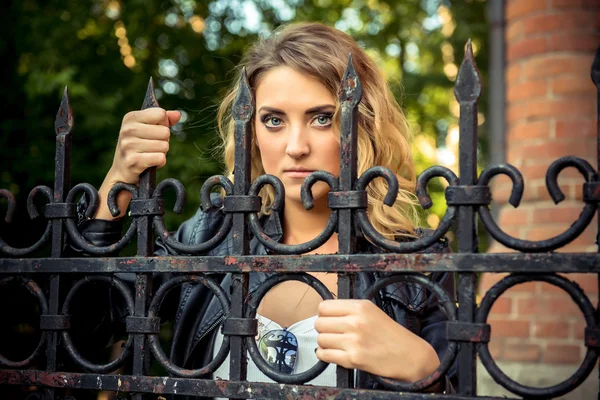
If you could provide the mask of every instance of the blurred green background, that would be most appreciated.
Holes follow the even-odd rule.
[[[397,97],[406,111],[414,134],[413,145],[418,173],[431,165],[440,164],[456,170],[458,105],[453,96],[453,84],[462,60],[467,39],[472,38],[477,63],[486,88],[488,27],[485,0],[221,0],[207,1],[181,0],[90,0],[7,1],[0,5],[5,21],[1,27],[0,49],[3,84],[0,94],[2,105],[0,156],[0,188],[8,189],[17,197],[18,211],[13,225],[0,224],[1,237],[14,246],[28,245],[38,238],[44,223],[30,221],[26,214],[26,197],[33,187],[43,184],[53,188],[55,139],[54,122],[64,88],[68,86],[75,119],[73,138],[72,183],[88,182],[98,188],[111,164],[123,114],[141,107],[149,77],[154,77],[161,107],[183,111],[182,122],[174,128],[167,166],[158,171],[158,181],[168,177],[178,178],[186,186],[188,202],[182,216],[168,211],[165,218],[168,229],[173,230],[198,208],[200,187],[207,177],[221,172],[222,166],[214,149],[218,142],[215,123],[216,109],[225,88],[234,76],[232,72],[246,46],[261,35],[269,35],[274,27],[290,21],[321,21],[351,34],[383,68]],[[424,214],[423,224],[435,227],[445,210],[442,181],[429,185],[434,203],[431,213]],[[480,160],[486,157],[486,95],[480,101]],[[0,199],[0,213],[5,214],[6,201]]]

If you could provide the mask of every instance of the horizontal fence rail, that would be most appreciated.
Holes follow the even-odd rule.
[[[324,171],[313,172],[303,183],[301,193],[305,209],[313,208],[312,186],[321,181],[330,187],[328,204],[332,212],[324,231],[306,243],[288,246],[271,239],[259,221],[261,189],[269,185],[275,193],[274,213],[283,208],[284,186],[278,178],[266,174],[251,182],[250,165],[251,118],[254,112],[253,97],[244,71],[239,84],[239,93],[232,110],[235,123],[235,182],[222,175],[209,178],[201,189],[202,210],[214,209],[210,192],[219,187],[225,194],[222,207],[225,216],[215,235],[200,244],[181,243],[165,226],[163,193],[168,190],[176,192],[175,212],[181,213],[185,202],[184,184],[170,177],[157,184],[154,167],[141,174],[139,187],[122,183],[113,186],[107,199],[112,215],[120,215],[115,199],[122,190],[131,193],[131,223],[122,237],[110,246],[96,247],[78,231],[78,219],[94,216],[99,200],[97,189],[85,182],[70,187],[71,145],[74,118],[66,88],[56,119],[55,187],[37,186],[29,194],[26,205],[31,219],[44,215],[48,223],[41,237],[30,247],[16,249],[0,239],[0,290],[10,284],[25,288],[38,302],[40,339],[32,353],[23,360],[11,360],[0,354],[0,395],[3,385],[42,387],[44,399],[73,398],[71,390],[110,390],[137,400],[164,395],[195,395],[236,398],[423,399],[436,395],[419,393],[439,382],[454,363],[458,364],[458,394],[444,394],[447,399],[476,398],[476,355],[496,382],[516,395],[532,398],[553,398],[575,390],[589,375],[597,364],[600,335],[598,311],[578,285],[557,273],[600,273],[599,253],[551,253],[576,239],[593,221],[600,198],[598,172],[584,159],[574,156],[563,157],[550,164],[546,176],[547,189],[556,204],[565,199],[557,180],[564,168],[576,168],[584,178],[582,213],[565,232],[547,240],[531,241],[512,237],[496,223],[489,208],[492,199],[489,181],[497,175],[507,175],[513,184],[509,202],[517,208],[524,191],[523,177],[515,167],[507,164],[489,166],[477,177],[477,104],[482,88],[470,41],[454,87],[460,107],[460,175],[438,165],[427,169],[418,177],[416,193],[425,210],[433,205],[426,188],[433,178],[444,178],[447,209],[434,233],[413,241],[399,242],[388,239],[376,231],[367,216],[367,185],[377,177],[387,180],[388,192],[384,202],[393,206],[400,185],[394,172],[378,166],[357,175],[357,111],[363,90],[350,55],[339,93],[341,108],[340,154],[342,167],[338,178]],[[422,380],[409,383],[373,376],[386,390],[354,389],[354,372],[337,366],[336,387],[304,386],[328,366],[322,361],[304,373],[285,375],[274,370],[261,358],[256,345],[256,307],[269,289],[282,281],[297,280],[312,286],[324,298],[332,298],[325,286],[307,272],[338,272],[338,298],[353,298],[356,272],[388,272],[361,296],[368,300],[389,284],[403,282],[422,286],[435,295],[448,319],[446,334],[450,344],[437,370]],[[529,281],[545,282],[566,291],[584,315],[586,355],[577,370],[564,382],[543,388],[525,386],[509,378],[492,359],[488,346],[491,330],[487,317],[495,301],[510,287]],[[216,295],[229,330],[211,362],[197,369],[186,369],[171,361],[160,343],[161,308],[170,291],[188,284],[204,285]],[[96,364],[81,354],[72,336],[73,313],[78,294],[97,284],[107,286],[126,305],[126,338],[118,356],[106,364]],[[477,214],[489,235],[516,253],[478,254]],[[477,306],[475,297],[477,272],[507,272],[511,273],[490,289]],[[425,250],[445,236],[454,225],[457,229],[458,253],[430,254]],[[449,271],[458,275],[457,300],[424,272]],[[259,369],[278,383],[246,382],[247,364],[246,349]],[[334,233],[338,233],[338,255],[302,255],[323,245]],[[248,302],[250,272],[280,273],[267,279]],[[357,254],[357,236],[362,236],[387,252],[379,254]],[[181,255],[153,257],[155,236]],[[212,380],[211,375],[230,355],[230,380]],[[233,244],[227,257],[206,255],[230,236]],[[8,201],[5,221],[10,223],[16,204],[12,192],[2,189],[0,195]],[[158,107],[151,79],[141,108]],[[231,293],[227,293],[215,278],[215,273],[232,273]],[[273,255],[251,255],[249,245],[253,236]],[[133,240],[137,240],[137,257],[113,256]],[[592,66],[592,80],[600,92],[600,49]],[[50,257],[24,259],[50,243]],[[71,243],[89,256],[74,257],[64,251]],[[166,370],[164,377],[150,375],[151,361]],[[47,200],[43,214],[34,206],[37,196]],[[61,370],[66,358],[73,364],[72,370]],[[82,211],[76,201],[84,194],[86,199]],[[124,276],[134,276],[131,286]]]

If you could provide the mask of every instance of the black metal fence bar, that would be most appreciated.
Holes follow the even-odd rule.
[[[106,375],[82,373],[47,373],[42,371],[24,370],[0,370],[0,382],[17,385],[27,385],[96,390],[100,388],[117,392],[121,394],[130,392],[149,393],[160,395],[176,394],[181,395],[195,395],[202,394],[209,396],[229,397],[241,399],[250,398],[270,400],[282,398],[286,399],[309,398],[328,400],[358,399],[371,400],[390,400],[395,399],[418,400],[426,400],[434,398],[432,394],[410,393],[398,394],[390,391],[350,389],[315,386],[283,385],[271,383],[265,383],[211,380],[207,379],[190,379],[167,377],[137,377],[129,375]],[[448,400],[461,400],[472,399],[472,397],[456,395],[445,395],[441,398]],[[500,400],[506,398],[481,396],[479,400]]]
[[[352,58],[350,55],[346,72],[342,78],[341,95],[340,154],[340,173],[338,185],[338,192],[333,192],[332,196],[340,197],[354,190],[357,177],[357,140],[358,132],[357,127],[358,105],[362,96],[360,82],[352,63]],[[338,254],[352,254],[356,252],[356,239],[354,227],[355,218],[351,208],[338,210]],[[353,298],[355,277],[351,272],[338,274],[338,299],[344,299]],[[336,370],[337,378],[337,386],[347,388],[354,386],[354,375],[353,370],[337,366]]]
[[[235,100],[232,111],[235,124],[235,150],[233,195],[238,204],[246,201],[251,204],[250,196],[248,196],[251,180],[251,157],[250,153],[251,143],[251,119],[254,112],[254,103],[252,93],[244,69],[240,80],[238,96]],[[231,292],[231,304],[230,317],[238,319],[246,318],[246,299],[248,295],[249,285],[249,278],[247,273],[234,273],[232,277]],[[233,208],[233,231],[235,232],[232,251],[234,256],[241,256],[249,254],[249,231],[247,223],[247,210],[242,206]],[[246,348],[244,344],[244,336],[230,336],[230,362],[229,377],[233,380],[245,380],[247,372]],[[225,212],[229,211],[226,205]]]
[[[474,64],[471,42],[469,41],[467,45],[466,55],[456,80],[455,95],[460,105],[459,168],[459,187],[467,189],[477,184],[477,104],[481,91],[481,87],[479,74]],[[458,224],[457,228],[458,246],[458,251],[462,253],[476,253],[478,248],[478,239],[476,229],[476,211],[475,206],[466,201],[462,204],[458,202]],[[458,358],[459,384],[460,394],[473,395],[477,393],[476,384],[476,352],[475,343],[463,342],[460,346]],[[458,276],[458,301],[460,305],[458,312],[460,322],[472,323],[474,319],[476,306],[475,298],[476,282],[476,275],[471,272],[461,272]]]
[[[1,259],[0,264],[0,275],[9,276],[17,273],[22,274],[78,274],[121,273],[135,271],[147,273],[258,272],[334,272],[341,273],[357,271],[406,273],[411,272],[486,272],[497,273],[504,272],[540,274],[553,273],[600,273],[600,254],[591,253],[483,254],[455,253],[453,254],[375,254],[286,256],[276,255],[262,256],[218,257],[186,256],[133,258],[69,258],[59,259],[43,258],[21,259]]]
[[[332,211],[327,227],[314,240],[294,246],[274,242],[264,233],[258,219],[261,187],[271,184],[275,193],[274,212],[282,207],[284,195],[283,183],[271,176],[261,176],[251,183],[250,154],[250,123],[255,105],[244,73],[232,112],[235,120],[235,178],[233,183],[222,175],[208,179],[201,192],[203,208],[211,208],[210,191],[216,186],[223,187],[225,220],[215,237],[197,245],[182,244],[168,234],[163,222],[162,192],[169,187],[177,192],[176,212],[183,206],[185,191],[182,184],[171,178],[156,185],[155,169],[143,173],[139,188],[121,183],[109,193],[109,207],[116,216],[116,194],[123,189],[132,193],[131,211],[132,223],[124,237],[109,247],[94,247],[76,229],[75,195],[85,191],[89,205],[85,214],[91,218],[98,204],[97,190],[85,183],[71,188],[69,178],[73,118],[66,91],[56,120],[57,142],[54,190],[38,185],[28,196],[28,211],[33,218],[37,215],[32,198],[41,193],[49,200],[45,213],[49,221],[45,232],[34,245],[18,250],[0,239],[0,285],[16,283],[24,285],[39,301],[41,338],[36,350],[27,359],[16,361],[0,357],[0,384],[42,386],[48,399],[56,399],[55,389],[111,390],[130,393],[135,400],[146,398],[146,394],[180,394],[243,398],[300,397],[382,399],[400,398],[417,399],[431,398],[430,394],[409,393],[429,387],[458,359],[459,395],[444,396],[449,399],[467,399],[476,395],[476,353],[495,381],[515,394],[529,398],[551,398],[570,392],[583,382],[596,365],[600,343],[599,311],[577,285],[557,273],[593,273],[600,277],[600,253],[548,253],[573,241],[589,226],[598,209],[600,190],[598,172],[586,161],[574,156],[560,158],[549,166],[546,181],[551,196],[558,204],[564,197],[557,183],[558,174],[567,167],[575,167],[586,181],[582,186],[584,204],[580,217],[562,234],[543,241],[528,241],[508,236],[494,221],[489,209],[491,199],[489,183],[493,176],[504,173],[514,182],[509,202],[517,207],[524,191],[521,173],[510,165],[489,166],[477,178],[477,102],[482,88],[469,42],[454,90],[460,106],[460,177],[444,167],[431,167],[418,178],[417,194],[424,208],[431,206],[426,184],[435,176],[447,179],[447,212],[433,235],[410,242],[396,242],[379,235],[367,218],[366,188],[370,181],[380,176],[387,180],[389,189],[385,202],[392,205],[399,185],[393,172],[377,166],[357,176],[357,106],[361,96],[361,86],[350,58],[339,95],[342,108],[341,125],[340,178],[319,170],[307,178],[300,192],[306,209],[312,206],[311,186],[320,180],[330,185],[329,206]],[[339,298],[352,298],[355,271],[398,272],[376,283],[363,295],[367,298],[396,280],[421,284],[438,297],[449,320],[447,331],[450,346],[437,371],[428,378],[412,384],[376,378],[388,391],[354,389],[353,371],[337,367],[337,388],[300,385],[325,368],[320,364],[306,373],[290,376],[263,371],[281,385],[246,382],[247,350],[262,371],[260,360],[251,333],[259,300],[272,286],[290,278],[312,285],[324,297],[330,296],[324,285],[305,272],[337,272]],[[490,327],[487,323],[489,311],[498,297],[512,286],[529,281],[545,281],[567,292],[580,309],[586,322],[585,343],[588,349],[581,365],[569,379],[545,389],[524,386],[504,375],[489,354]],[[189,371],[171,363],[158,343],[160,324],[158,310],[168,291],[184,283],[204,284],[214,292],[225,311],[225,346],[207,367]],[[70,311],[76,293],[92,281],[108,285],[121,294],[128,310],[126,329],[129,336],[121,354],[107,365],[96,365],[81,356],[71,340]],[[493,239],[521,253],[477,254],[476,213]],[[444,235],[456,221],[458,229],[458,254],[417,254]],[[478,308],[475,299],[475,277],[477,272],[511,272],[487,292]],[[459,273],[458,304],[444,289],[421,272],[446,271]],[[248,303],[249,272],[283,272],[267,280]],[[170,246],[188,256],[152,257],[154,231]],[[359,233],[390,253],[356,255],[356,238]],[[301,255],[321,246],[338,230],[339,255]],[[58,372],[57,352],[64,351],[81,369],[93,373]],[[219,244],[233,230],[232,254],[222,257],[202,255]],[[230,381],[204,379],[230,354]],[[94,257],[63,258],[67,234],[70,241]],[[207,273],[232,273],[232,292],[227,294]],[[113,253],[123,248],[137,234],[137,257],[112,257]],[[60,306],[59,291],[61,277],[79,277]],[[169,377],[148,377],[151,356],[173,375]],[[250,232],[272,253],[268,255],[250,255]],[[592,78],[599,91],[598,113],[600,117],[600,50],[592,66]],[[52,251],[49,258],[18,258],[32,253],[51,240]],[[170,273],[172,277],[156,289],[152,287],[152,275],[158,273]],[[158,106],[151,81],[142,108]],[[0,195],[8,200],[7,222],[15,206],[14,195],[2,189]],[[45,371],[26,369],[45,351]],[[135,273],[134,292],[115,274]],[[45,294],[37,281],[49,275],[49,291]],[[133,363],[129,376],[119,370],[130,357]]]
[[[135,297],[134,316],[138,318],[146,318],[147,308],[152,290],[152,275],[147,273],[135,273]],[[133,334],[133,374],[139,376],[148,375],[150,364],[150,352],[147,337],[142,333],[137,332]],[[154,243],[152,215],[140,215],[137,221],[137,227],[138,231],[137,240],[137,255],[144,257],[153,256]],[[156,167],[145,170],[140,176],[138,192],[138,201],[149,201],[153,195],[156,185]],[[147,91],[141,108],[142,110],[154,107],[159,107],[155,94],[153,80],[150,79]],[[142,400],[143,398],[141,394],[133,394],[133,400]]]

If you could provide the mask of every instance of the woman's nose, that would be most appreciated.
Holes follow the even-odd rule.
[[[310,151],[310,147],[308,137],[308,135],[303,126],[292,126],[289,131],[288,141],[286,148],[286,154],[293,158],[299,158],[308,155]]]

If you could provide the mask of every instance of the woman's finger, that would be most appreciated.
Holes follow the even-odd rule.
[[[135,121],[140,123],[158,125],[168,126],[169,120],[167,116],[167,111],[159,107],[153,107],[146,109],[137,111],[133,111],[125,115],[124,121],[130,122]]]
[[[369,300],[343,299],[336,299],[334,300],[324,300],[319,304],[318,313],[319,316],[343,316],[356,314],[358,310],[362,310],[366,307],[369,307]]]
[[[169,149],[169,142],[162,140],[150,140],[138,139],[130,144],[132,150],[133,148],[138,153],[167,153]]]
[[[160,125],[153,125],[141,123],[132,123],[123,128],[123,136],[134,137],[144,139],[159,140],[163,140],[168,141],[171,135],[170,130],[168,127]]]
[[[137,166],[141,171],[151,167],[155,167],[160,168],[166,165],[166,154],[160,152],[155,153],[138,153]]]
[[[167,115],[169,123],[169,126],[173,126],[174,125],[179,121],[181,117],[181,113],[180,112],[176,110],[171,110],[173,111],[167,111]]]
[[[326,349],[318,347],[316,351],[316,355],[318,359],[325,362],[330,363],[336,364],[346,368],[350,367],[347,353],[345,351],[337,349]]]
[[[346,350],[348,346],[347,340],[344,340],[344,335],[336,333],[320,333],[317,337],[317,343],[320,348],[327,349],[333,349]]]
[[[339,334],[344,333],[349,331],[349,327],[347,323],[343,317],[318,317],[315,322],[315,330],[319,333],[335,333]]]

